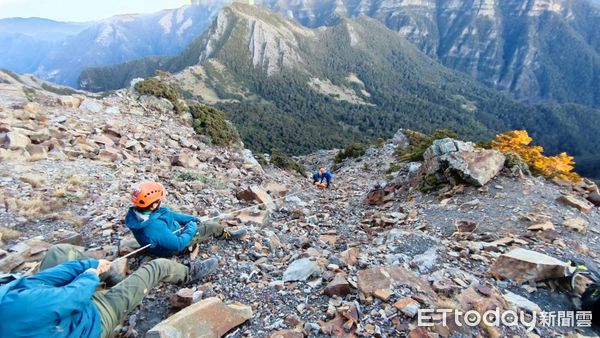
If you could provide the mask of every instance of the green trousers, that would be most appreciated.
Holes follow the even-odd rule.
[[[102,337],[108,337],[111,333],[125,318],[127,314],[134,310],[136,306],[140,304],[147,293],[161,282],[176,283],[183,283],[189,281],[189,269],[185,266],[173,261],[161,258],[153,260],[139,269],[117,285],[106,291],[97,291],[92,299],[99,311],[102,323]],[[65,244],[61,244],[50,247],[39,268],[43,270],[72,260],[83,260],[91,258],[84,253],[83,248]]]
[[[204,222],[197,224],[197,232],[188,246],[193,247],[198,244],[207,240],[212,237],[218,237],[223,235],[224,230],[224,226],[218,223],[214,222]]]

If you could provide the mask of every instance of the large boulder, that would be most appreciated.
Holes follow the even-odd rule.
[[[531,281],[540,281],[548,279],[563,278],[567,276],[569,272],[569,264],[547,255],[521,248],[517,248],[499,257],[489,271],[495,276],[511,280],[520,283]]]
[[[426,161],[432,159],[451,153],[458,152],[469,152],[475,150],[473,143],[460,141],[449,138],[434,140],[433,144],[426,150],[423,156]]]
[[[201,301],[181,310],[181,311],[158,324],[146,333],[146,337],[151,338],[201,337],[223,337],[227,332],[252,318],[253,314],[251,307],[239,304],[227,305],[223,303],[220,299],[213,297]]]
[[[505,160],[505,156],[501,153],[494,150],[478,149],[471,152],[455,152],[443,156],[440,160],[447,162],[448,169],[456,173],[465,181],[475,186],[483,186],[499,173],[503,168]]]
[[[503,169],[506,158],[503,154],[495,150],[480,149],[476,149],[474,143],[454,140],[450,138],[435,140],[430,148],[425,151],[424,156],[425,162],[423,166],[422,172],[426,175],[436,174],[446,176],[446,178],[452,181],[457,179],[476,186],[483,186],[499,173]]]
[[[158,98],[154,96],[148,95],[144,95],[140,97],[140,103],[147,108],[158,111],[162,113],[172,112],[175,106],[168,100],[164,98]]]

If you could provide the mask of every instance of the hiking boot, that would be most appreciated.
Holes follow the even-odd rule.
[[[224,229],[222,234],[220,236],[216,237],[217,239],[234,240],[240,239],[244,237],[247,233],[248,232],[244,229],[234,230],[235,231]]]
[[[190,263],[190,271],[189,273],[190,277],[190,281],[196,281],[213,272],[217,269],[218,265],[218,260],[215,258],[210,258],[202,261],[198,260],[194,261]]]

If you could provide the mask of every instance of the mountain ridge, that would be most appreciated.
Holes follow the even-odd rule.
[[[103,65],[113,65],[148,56],[177,54],[191,41],[201,34],[216,13],[227,0],[217,0],[202,4],[185,6],[180,8],[147,14],[129,14],[115,16],[89,24],[75,34],[66,35],[55,41],[48,42],[26,34],[4,33],[0,38],[6,48],[0,52],[0,68],[7,68],[20,73],[31,73],[42,79],[75,87],[82,70],[88,67]]]
[[[130,77],[123,79],[123,86],[136,76],[152,76],[156,68],[178,74],[164,76],[165,80],[179,87],[187,99],[213,104],[225,111],[238,127],[248,144],[256,150],[264,151],[277,147],[292,153],[302,153],[321,148],[338,147],[351,141],[362,140],[366,142],[379,136],[390,136],[394,131],[391,125],[430,132],[437,128],[450,127],[472,139],[486,138],[499,131],[526,128],[552,153],[563,149],[575,155],[594,154],[594,141],[581,138],[598,124],[600,113],[596,110],[575,105],[526,107],[476,83],[469,76],[445,68],[426,56],[409,42],[374,19],[366,17],[340,20],[337,25],[318,29],[308,29],[281,17],[272,15],[266,9],[235,4],[220,12],[207,32],[176,57],[145,60],[130,63],[128,69],[103,68],[89,71],[90,78],[105,76],[110,79],[124,73]],[[268,135],[268,129],[280,135],[290,137],[284,141]],[[576,111],[582,121],[574,121],[570,116]],[[557,138],[548,133],[554,128],[560,131]],[[565,120],[573,124],[572,130],[565,128]],[[95,81],[84,79],[91,86]]]
[[[493,88],[510,93],[517,99],[531,102],[550,101],[562,103],[571,102],[598,107],[600,98],[600,70],[600,38],[595,27],[600,26],[600,10],[585,1],[560,0],[508,1],[491,0],[458,2],[441,2],[432,0],[416,1],[372,0],[342,1],[326,0],[316,4],[310,1],[289,2],[274,0],[263,0],[263,4],[310,27],[335,24],[340,17],[367,15],[375,18],[391,29],[406,37],[428,55],[450,68],[464,72]]]

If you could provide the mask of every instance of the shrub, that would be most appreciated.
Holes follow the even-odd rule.
[[[400,171],[400,169],[403,167],[400,164],[396,163],[391,163],[389,168],[386,170],[386,174],[391,174]]]
[[[264,166],[268,165],[268,162],[263,154],[258,154],[254,156],[258,162],[261,166]]]
[[[375,142],[375,147],[378,148],[383,148],[385,145],[385,139],[381,137],[379,137]]]
[[[223,189],[227,188],[227,185],[221,181],[217,179],[208,177],[198,173],[192,172],[184,172],[179,175],[179,180],[186,182],[198,181],[203,183],[209,185],[213,186],[219,189]]]
[[[34,89],[30,87],[23,86],[23,88],[22,88],[25,95],[29,101],[34,101],[37,95],[37,91]]]
[[[434,131],[432,135],[426,135],[419,132],[408,130],[404,132],[408,139],[409,143],[408,148],[404,148],[398,147],[396,151],[396,156],[402,161],[414,162],[416,161],[424,161],[423,155],[426,150],[432,145],[435,140],[439,139],[450,138],[460,140],[459,136],[453,131],[446,129],[439,129]]]
[[[176,112],[180,113],[186,111],[185,106],[180,100],[181,98],[176,88],[159,80],[155,78],[148,78],[135,84],[135,89],[141,94],[150,95],[161,98],[164,98],[170,101],[174,106]]]
[[[346,148],[339,151],[334,160],[335,163],[341,163],[344,159],[349,158],[356,158],[361,156],[364,155],[366,150],[364,145],[357,143],[351,143],[351,144],[346,147]]]
[[[192,125],[195,131],[199,134],[209,136],[214,144],[221,145],[228,145],[240,140],[237,130],[226,118],[225,113],[214,108],[198,104],[190,105],[190,112],[193,117],[193,121]]]
[[[577,183],[581,181],[581,177],[576,173],[572,172],[575,164],[572,157],[563,152],[555,156],[543,156],[544,149],[540,146],[535,146],[529,145],[533,140],[525,130],[517,130],[498,135],[492,143],[492,147],[497,150],[504,153],[517,153],[529,167],[534,175],[540,175],[549,178],[554,178],[565,179]]]
[[[279,149],[275,148],[271,150],[271,163],[275,166],[284,170],[292,170],[306,177],[306,171],[304,167],[286,154],[282,152]]]
[[[420,192],[427,193],[432,191],[439,190],[444,184],[444,182],[435,174],[427,174],[420,178],[418,188]]]
[[[63,87],[58,87],[50,85],[46,83],[42,83],[41,86],[44,90],[60,95],[72,95],[77,93],[76,91],[69,88]]]

